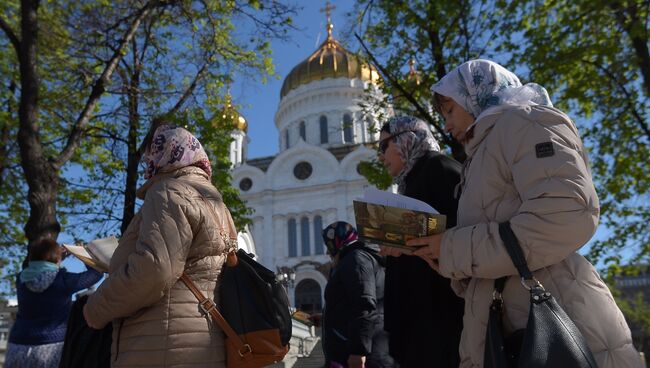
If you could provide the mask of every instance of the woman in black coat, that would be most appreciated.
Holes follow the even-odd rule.
[[[388,354],[388,339],[383,327],[384,259],[379,253],[379,248],[357,240],[357,233],[353,226],[345,222],[336,222],[323,229],[322,234],[329,254],[332,259],[332,270],[325,291],[325,307],[323,319],[323,345],[327,368],[339,367],[358,368],[392,368],[394,364],[392,359]]]
[[[420,257],[404,254],[395,248],[382,247],[382,254],[388,254],[385,283],[385,328],[390,338],[390,354],[403,368],[420,367],[459,367],[459,347],[462,325],[464,302],[451,289],[450,280],[442,277]],[[379,146],[379,159],[384,165],[398,186],[399,193],[425,202],[447,217],[447,228],[456,225],[457,200],[453,194],[460,179],[461,165],[453,159],[438,152],[439,147],[426,123],[414,117],[403,116],[393,118],[381,128]]]

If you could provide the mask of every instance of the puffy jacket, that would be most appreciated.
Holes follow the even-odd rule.
[[[345,247],[340,252],[338,265],[333,269],[324,292],[325,302],[323,337],[323,345],[328,368],[330,362],[336,362],[346,366],[349,355],[361,355],[367,357],[366,366],[370,368],[387,368],[395,366],[392,359],[388,354],[388,337],[383,328],[384,311],[383,307],[384,285],[384,261],[378,254],[378,247],[356,242]]]
[[[551,292],[584,335],[600,368],[641,367],[640,358],[633,346],[629,329],[609,290],[591,264],[576,252],[590,239],[597,227],[599,215],[599,203],[592,180],[585,150],[574,125],[565,114],[554,108],[538,106],[501,108],[477,121],[471,138],[465,147],[468,157],[463,172],[456,228],[447,231],[443,237],[439,262],[441,275],[454,279],[453,286],[465,299],[464,329],[461,340],[461,367],[482,367],[487,319],[495,279],[504,276],[513,276],[507,281],[503,295],[505,305],[504,326],[507,333],[526,326],[529,307],[529,293],[521,284],[515,268],[499,236],[498,223],[509,220],[521,245],[530,269],[547,290]]]
[[[18,310],[15,322],[8,337],[10,343],[25,345],[39,345],[63,342],[66,334],[67,322],[72,306],[72,295],[79,291],[90,287],[96,283],[102,278],[103,274],[93,269],[80,273],[69,273],[64,267],[57,271],[42,273],[36,280],[24,282],[18,276],[16,284],[18,303]]]
[[[113,321],[113,344],[112,351],[113,367],[225,367],[224,335],[220,329],[201,313],[195,297],[179,278],[184,270],[205,295],[219,303],[217,279],[224,263],[226,247],[221,230],[232,226],[232,219],[219,193],[212,185],[203,171],[195,167],[186,167],[173,172],[155,175],[140,189],[138,195],[144,198],[144,203],[121,238],[110,264],[109,277],[87,301],[88,318],[92,324],[103,325]],[[199,193],[209,201],[220,218],[216,220]]]

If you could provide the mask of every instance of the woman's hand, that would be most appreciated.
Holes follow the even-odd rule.
[[[431,268],[437,272],[439,270],[438,259],[440,257],[440,253],[441,241],[444,233],[408,240],[407,243],[408,246],[420,246],[420,248],[414,251],[412,254],[418,256],[427,262]]]
[[[349,368],[365,368],[365,363],[366,359],[365,356],[355,355],[349,355],[349,357],[347,363]]]
[[[414,252],[413,251],[406,249],[394,247],[386,246],[380,246],[380,255],[385,256],[387,256],[398,257],[402,255],[410,255]]]
[[[103,327],[101,327],[91,324],[91,322],[89,321],[87,309],[87,305],[84,305],[83,310],[83,315],[87,325],[91,328],[94,329],[98,330],[102,328]]]

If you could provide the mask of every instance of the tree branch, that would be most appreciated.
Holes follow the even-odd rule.
[[[380,64],[373,54],[369,50],[359,35],[355,33],[355,36],[364,50],[365,52],[373,63],[379,70],[393,87],[397,88],[402,95],[413,105],[421,116],[427,120],[429,124],[433,125],[437,132],[442,135],[443,139],[446,144],[451,144],[451,140],[441,128],[437,125],[435,120],[410,92],[408,92],[388,70]]]
[[[633,116],[636,120],[638,124],[640,129],[644,132],[649,142],[650,140],[650,128],[635,107],[633,103],[635,100],[629,92],[616,76],[612,74],[610,70],[603,66],[595,62],[583,59],[582,62],[594,66],[606,74],[609,78],[612,81],[616,84],[619,89],[625,96],[625,100]]]
[[[68,139],[66,146],[58,157],[54,160],[53,165],[58,169],[71,158],[80,141],[85,126],[88,122],[101,96],[104,92],[106,87],[110,82],[111,77],[120,60],[123,58],[123,51],[133,38],[141,22],[151,11],[155,7],[168,5],[168,3],[154,0],[149,2],[136,13],[137,15],[127,30],[123,38],[108,63],[102,74],[94,84],[85,106],[74,125]]]
[[[3,17],[0,17],[0,29],[2,29],[9,39],[16,52],[16,54],[18,54],[20,49],[20,41],[13,30],[12,30],[10,26],[5,20]]]

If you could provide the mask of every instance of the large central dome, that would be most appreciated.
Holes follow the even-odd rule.
[[[313,54],[293,68],[284,81],[281,91],[281,98],[283,98],[292,90],[302,85],[315,81],[322,80],[328,78],[344,78],[353,79],[357,78],[365,81],[374,82],[379,81],[379,75],[374,66],[362,61],[359,57],[345,49],[342,45],[331,36],[331,29],[330,27],[328,38]]]

